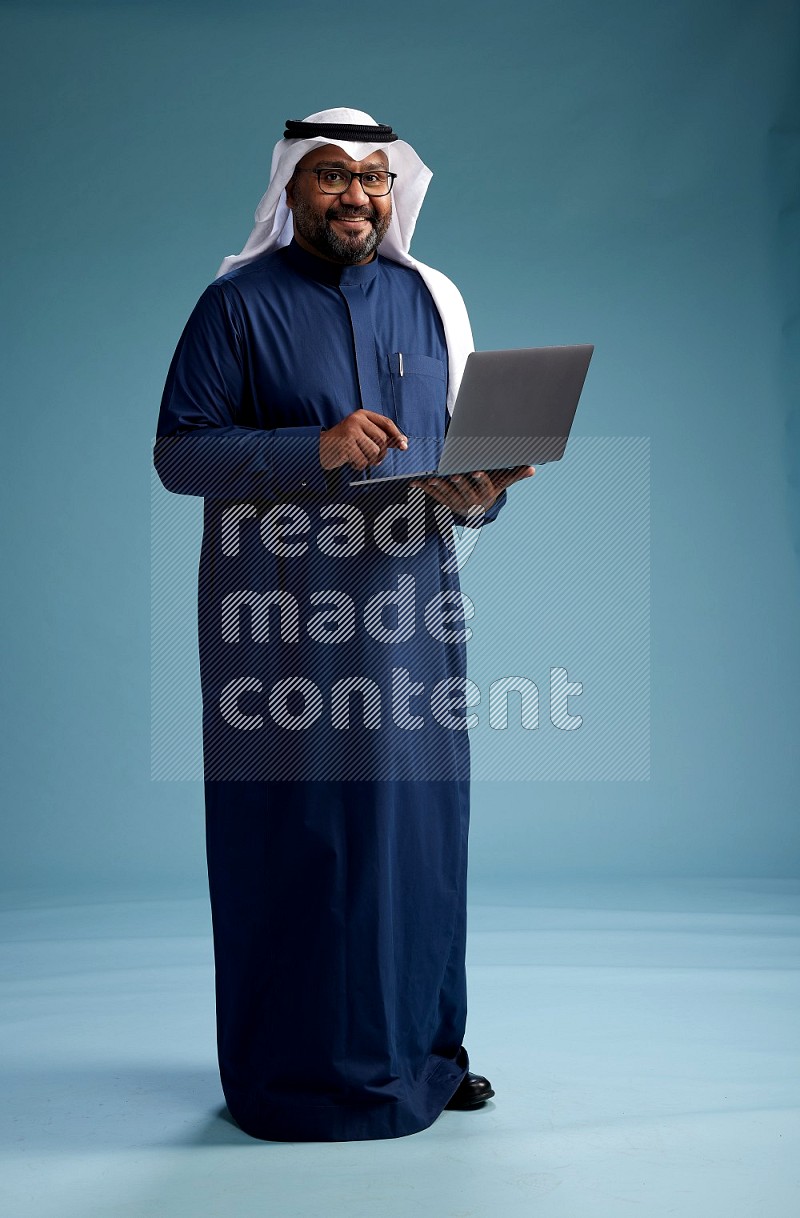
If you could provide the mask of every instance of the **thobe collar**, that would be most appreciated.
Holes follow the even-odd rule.
[[[371,261],[362,265],[343,265],[332,262],[306,250],[293,238],[282,251],[285,258],[298,271],[310,278],[336,286],[358,285],[365,286],[375,279],[379,268],[379,258],[377,254]]]

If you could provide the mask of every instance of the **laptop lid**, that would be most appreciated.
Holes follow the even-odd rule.
[[[366,485],[433,474],[447,474],[541,464],[562,458],[594,349],[592,344],[470,352],[449,424],[437,469],[382,476],[374,470],[350,481],[350,485]]]
[[[462,382],[439,462],[439,472],[443,474],[541,464],[562,458],[584,384],[594,347],[587,344],[498,351],[473,352],[468,357]]]

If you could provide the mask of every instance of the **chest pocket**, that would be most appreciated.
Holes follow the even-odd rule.
[[[446,415],[446,394],[447,390],[445,366],[442,360],[413,352],[391,353],[387,358],[390,371],[395,417],[399,426],[410,439],[440,442],[444,439]]]

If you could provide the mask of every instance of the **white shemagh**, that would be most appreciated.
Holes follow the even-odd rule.
[[[451,414],[467,357],[474,347],[470,323],[462,297],[455,285],[442,273],[414,259],[408,251],[416,223],[432,174],[409,144],[401,140],[385,143],[349,142],[321,136],[302,139],[280,139],[273,150],[269,185],[256,210],[254,227],[241,253],[227,256],[218,270],[216,278],[270,251],[289,244],[293,236],[292,215],[286,203],[285,188],[299,160],[313,148],[334,144],[353,160],[361,161],[379,148],[388,156],[390,170],[398,174],[392,193],[393,214],[389,228],[378,249],[381,255],[418,271],[428,288],[441,316],[448,350],[449,375],[447,405]],[[311,123],[377,125],[370,114],[347,108],[335,108],[310,115],[302,121]]]

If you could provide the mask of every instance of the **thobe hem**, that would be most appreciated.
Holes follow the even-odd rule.
[[[393,1097],[371,1103],[348,1104],[342,1103],[309,1104],[297,1101],[284,1093],[273,1096],[264,1092],[257,1107],[252,1104],[252,1089],[248,1089],[248,1098],[239,1099],[233,1087],[223,1085],[228,1110],[241,1130],[256,1139],[283,1142],[328,1142],[398,1138],[420,1132],[430,1127],[440,1115],[467,1072],[470,1060],[463,1045],[453,1061],[443,1057],[402,1101]]]

